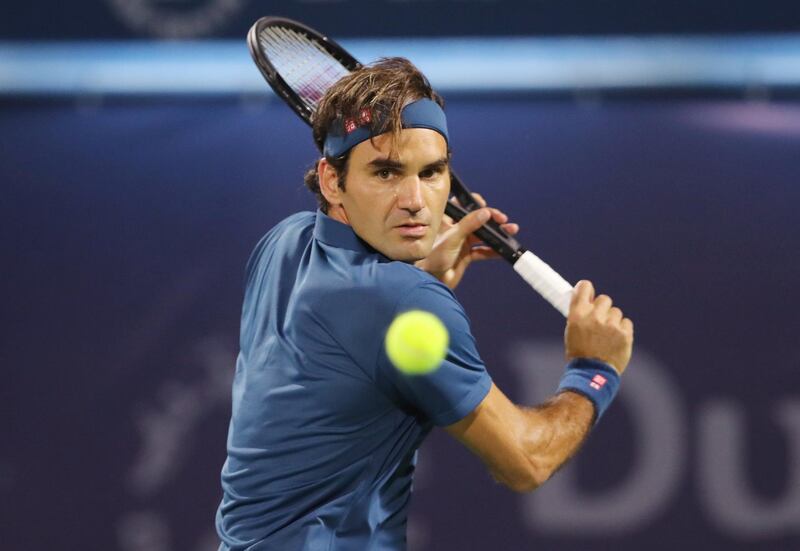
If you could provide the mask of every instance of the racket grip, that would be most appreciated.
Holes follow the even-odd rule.
[[[506,260],[513,265],[522,253],[523,250],[515,240],[505,237],[506,234],[498,227],[497,231],[487,223],[474,232],[474,234],[502,256]],[[458,221],[468,214],[468,211],[451,202],[446,202],[445,213],[454,220]]]
[[[455,173],[451,171],[451,191],[458,200],[462,208],[468,213],[482,207],[473,196],[471,191],[467,187]],[[506,233],[497,222],[491,219],[484,224],[484,227],[489,228],[513,253],[522,248],[515,238]],[[498,251],[512,263],[516,260],[517,256],[509,257],[502,252]],[[485,241],[485,237],[480,237]],[[447,213],[452,217],[451,213]]]
[[[516,261],[513,265],[514,270],[527,282],[546,300],[566,318],[568,314],[574,288],[546,263],[530,251],[525,251]]]

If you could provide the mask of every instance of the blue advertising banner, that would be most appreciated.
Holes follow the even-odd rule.
[[[614,2],[579,0],[265,0],[89,0],[81,2],[46,1],[7,5],[7,12],[0,20],[0,40],[52,40],[154,38],[241,37],[256,19],[265,15],[280,15],[298,19],[334,37],[533,35],[719,33],[743,32],[787,32],[800,30],[800,11],[792,0],[766,0],[756,3],[745,0],[672,0],[668,2],[652,0],[618,0]]]
[[[478,460],[439,430],[422,447],[408,533],[410,550],[639,549],[795,549],[800,547],[800,357],[796,340],[800,271],[797,207],[800,203],[800,104],[723,101],[616,102],[462,99],[448,102],[455,166],[467,183],[522,225],[520,239],[572,282],[589,277],[636,321],[636,348],[619,397],[575,459],[535,493],[518,496],[493,481]],[[0,358],[3,371],[0,464],[1,548],[11,550],[215,551],[213,516],[221,495],[219,473],[224,457],[245,263],[258,238],[286,215],[315,206],[300,177],[316,155],[308,131],[286,107],[275,102],[222,99],[125,100],[104,104],[88,100],[58,103],[6,101],[0,104],[0,250],[3,260]],[[563,365],[563,319],[500,261],[472,266],[457,294],[470,316],[479,349],[496,383],[518,404],[534,405],[553,391]]]

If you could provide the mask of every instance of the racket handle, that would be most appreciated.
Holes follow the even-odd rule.
[[[534,254],[519,246],[516,241],[505,237],[505,232],[501,234],[488,225],[484,225],[474,233],[507,261],[512,264],[516,272],[565,317],[567,318],[572,297],[573,287],[548,265]],[[447,202],[445,213],[455,220],[460,220],[469,213],[454,203]]]
[[[525,251],[516,261],[513,265],[514,270],[544,298],[566,318],[568,314],[574,288],[546,263],[530,251]]]
[[[515,240],[507,237],[498,226],[498,230],[486,223],[473,233],[488,245],[506,260],[513,265],[524,251]],[[468,214],[468,211],[457,205],[448,201],[445,208],[445,213],[454,220],[458,221]]]
[[[457,198],[463,209],[467,212],[471,212],[482,207],[473,196],[471,191],[467,187],[455,173],[451,171],[451,192]],[[484,224],[484,227],[489,228],[504,244],[512,253],[522,248],[515,238],[506,233],[497,222],[491,219]],[[516,256],[510,257],[503,252],[496,249],[513,264],[517,257]],[[490,238],[490,240],[497,241],[498,239]],[[453,216],[448,213],[452,218]]]

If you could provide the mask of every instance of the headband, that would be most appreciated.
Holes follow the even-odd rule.
[[[333,158],[340,157],[360,143],[369,139],[378,134],[373,134],[372,111],[364,107],[359,113],[358,118],[336,119],[329,130],[324,143],[323,153],[326,157]],[[425,98],[408,104],[401,111],[402,128],[425,128],[433,130],[442,135],[449,144],[446,117],[441,107],[433,100]],[[373,125],[379,128],[381,125]]]

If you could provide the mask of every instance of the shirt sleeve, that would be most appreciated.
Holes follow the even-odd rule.
[[[426,375],[406,375],[397,370],[387,357],[384,347],[380,347],[377,369],[379,377],[406,404],[426,417],[436,426],[446,426],[459,421],[475,409],[489,392],[492,381],[478,353],[466,314],[449,289],[437,283],[427,282],[414,288],[400,300],[394,312],[395,316],[405,311],[416,309],[428,311],[439,317],[448,329],[450,338],[446,358],[438,369]]]

